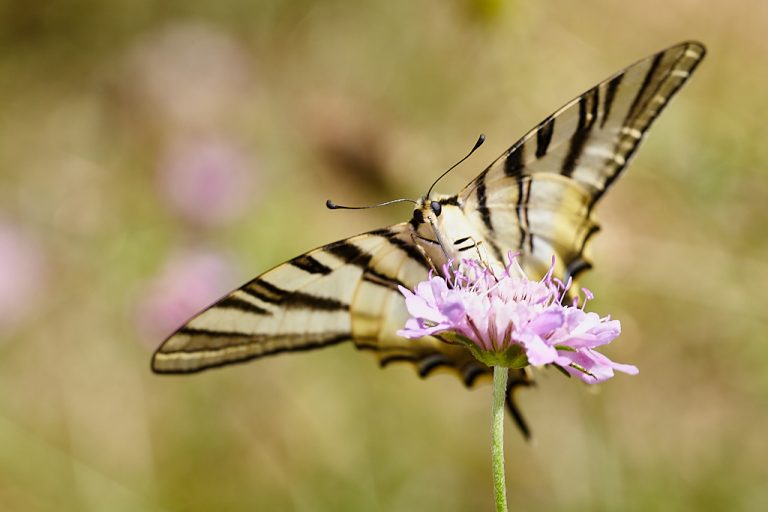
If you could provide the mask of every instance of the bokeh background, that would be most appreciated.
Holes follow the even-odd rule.
[[[318,245],[403,219],[410,214],[407,205],[360,212],[329,212],[322,205],[327,197],[352,205],[420,195],[438,174],[465,153],[481,131],[489,136],[485,147],[440,184],[444,192],[456,191],[528,129],[566,101],[627,64],[686,38],[701,39],[709,48],[708,58],[655,126],[632,167],[599,207],[604,230],[594,241],[595,269],[585,281],[598,295],[593,308],[621,319],[625,332],[608,354],[642,369],[638,377],[620,376],[595,391],[551,371],[539,373],[539,386],[520,395],[536,440],[526,444],[508,421],[507,449],[509,497],[513,510],[768,510],[768,317],[764,295],[768,280],[768,3],[756,1],[533,2],[490,0],[411,1],[65,0],[54,2],[0,1],[0,511],[199,511],[222,510],[356,511],[491,510],[492,502],[489,454],[489,386],[467,392],[456,378],[443,374],[421,382],[407,365],[380,370],[374,358],[349,346],[264,360],[187,377],[157,377],[149,372],[150,351],[188,314],[270,266]]]

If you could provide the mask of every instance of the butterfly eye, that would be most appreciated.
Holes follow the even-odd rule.
[[[423,215],[422,211],[419,209],[415,209],[413,215],[414,219],[417,224],[420,224],[424,222]]]
[[[439,202],[435,201],[432,201],[430,205],[432,209],[436,216],[440,216],[442,210],[442,206]]]

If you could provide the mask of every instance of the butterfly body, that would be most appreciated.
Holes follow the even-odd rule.
[[[393,361],[409,361],[423,377],[438,368],[451,369],[470,387],[478,377],[490,375],[490,368],[477,361],[463,346],[450,345],[430,337],[407,341],[396,334],[408,317],[398,286],[411,288],[448,261],[471,256],[489,262],[506,262],[508,252],[518,253],[522,267],[531,278],[539,278],[556,258],[555,275],[565,280],[590,267],[587,244],[599,228],[592,212],[597,202],[625,169],[652,123],[705,56],[705,48],[697,42],[683,42],[642,60],[606,79],[558,110],[521,138],[456,195],[429,194],[418,201],[411,220],[335,242],[299,256],[264,273],[195,316],[161,345],[152,358],[152,369],[159,373],[188,373],[277,353],[308,350],[348,342],[375,353],[383,366]],[[528,430],[510,397],[515,388],[532,382],[525,372],[511,369],[507,405],[524,433]]]
[[[465,214],[462,207],[463,203],[457,196],[435,195],[436,196],[423,198],[419,201],[409,224],[413,231],[412,235],[414,243],[423,253],[434,270],[439,271],[447,261],[457,261],[463,257],[473,257],[489,261],[491,257],[487,252],[483,242],[482,236],[471,221]]]

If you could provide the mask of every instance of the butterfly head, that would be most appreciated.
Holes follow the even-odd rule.
[[[444,204],[452,204],[456,202],[456,197],[436,197],[434,195],[431,197],[427,196],[423,197],[416,202],[416,206],[413,212],[413,216],[410,223],[416,228],[423,224],[436,225],[444,210]]]
[[[425,223],[435,224],[443,209],[441,201],[426,197],[421,199],[416,203],[416,207],[413,212],[413,217],[410,223],[415,227]]]
[[[418,201],[410,223],[414,231],[414,241],[428,257],[435,268],[440,268],[441,265],[450,261],[457,261],[463,257],[475,257],[478,253],[475,249],[477,241],[482,240],[482,234],[477,231],[463,210],[464,204],[461,198],[457,196],[439,195],[434,194],[422,198]]]

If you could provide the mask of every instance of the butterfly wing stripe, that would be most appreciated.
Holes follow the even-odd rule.
[[[476,190],[477,202],[477,206],[476,208],[481,217],[482,221],[489,233],[493,234],[494,229],[489,210],[487,204],[486,183],[485,185],[484,175],[481,175]]]
[[[311,309],[327,311],[348,311],[350,305],[333,298],[318,296],[312,294],[300,292],[292,292],[286,296],[281,305],[288,309]]]
[[[348,263],[363,268],[367,268],[368,262],[370,261],[371,255],[365,252],[351,242],[346,241],[342,241],[325,247],[323,250],[337,257],[346,263]]]
[[[374,284],[392,289],[392,290],[397,291],[399,286],[408,287],[398,279],[380,272],[373,268],[368,268],[363,274],[363,280],[367,281]]]
[[[477,185],[475,189],[476,205],[472,208],[479,214],[485,233],[485,241],[498,259],[503,260],[503,253],[494,239],[494,227],[490,210],[487,205],[487,190],[485,180],[487,169],[476,180]],[[466,203],[462,209],[466,211]]]
[[[260,278],[256,278],[241,288],[241,291],[263,302],[274,304],[279,304],[283,301],[286,291],[275,286],[265,281]]]
[[[524,167],[525,153],[525,144],[520,144],[510,151],[509,156],[504,161],[504,174],[508,177],[516,177],[520,175]]]
[[[530,429],[520,409],[515,402],[514,395],[519,388],[533,386],[534,382],[524,370],[516,370],[510,369],[509,371],[505,402],[509,413],[512,418],[525,439],[530,439],[531,435]]]
[[[365,253],[353,244],[346,242],[340,242],[326,247],[323,249],[346,262],[364,269],[368,269],[373,254]],[[395,231],[386,228],[370,232],[369,235],[383,238],[389,245],[393,246],[403,252],[411,259],[417,262],[426,269],[430,268],[429,264],[422,254],[411,242],[407,242],[398,237],[399,230]]]
[[[296,291],[291,291],[283,290],[270,283],[260,279],[244,287],[243,291],[262,301],[277,305],[289,309],[311,309],[332,311],[337,310],[349,310],[349,305],[332,298]],[[261,288],[269,290],[269,294],[264,293]],[[216,304],[215,307],[220,307],[222,304]],[[231,302],[229,298],[224,301]]]
[[[458,195],[454,195],[452,196],[440,198],[438,202],[442,205],[444,205],[459,206]]]
[[[582,238],[581,245],[571,261],[566,261],[566,272],[563,279],[566,281],[570,278],[575,278],[582,272],[592,268],[592,263],[585,258],[585,252],[589,241],[593,235],[600,231],[600,227],[598,224],[594,224],[589,226]]]
[[[555,124],[555,116],[550,116],[537,127],[536,132],[537,145],[535,154],[538,159],[546,155],[548,149],[551,142]]]
[[[290,264],[309,273],[326,275],[332,272],[332,269],[319,261],[309,254],[304,254],[289,261]]]
[[[533,237],[530,231],[529,207],[522,208],[522,205],[527,205],[529,200],[532,185],[533,181],[529,179],[523,181],[522,190],[522,194],[519,200],[519,207],[517,211],[522,213],[519,217],[521,221],[521,229],[525,232],[526,236],[520,239],[520,249],[524,248],[526,237],[527,239],[529,252],[533,253]]]
[[[609,80],[606,89],[602,118],[600,124],[600,129],[604,128],[606,123],[610,117],[611,109],[619,87],[625,75],[624,74],[620,74]]]
[[[569,149],[562,166],[561,173],[565,176],[571,176],[590,136],[592,128],[596,122],[598,115],[599,93],[599,87],[597,86],[579,98],[579,111],[577,128],[575,134],[571,139]]]
[[[628,111],[623,124],[624,126],[628,126],[630,124],[630,120],[634,118],[639,111],[638,108],[646,90],[652,82],[654,77],[665,54],[664,52],[658,54],[654,57],[639,89]]]
[[[278,344],[280,340],[273,338],[274,343],[270,345],[254,343],[252,336],[241,336],[241,343],[219,348],[193,349],[180,349],[170,353],[156,352],[153,358],[152,369],[158,373],[189,373],[236,363],[246,362],[260,357],[287,352],[294,352],[311,350],[321,347],[330,346],[351,340],[350,333],[327,333],[322,337],[314,336],[310,339],[303,340],[297,335],[286,336],[287,339],[302,342],[296,345]],[[202,339],[201,343],[211,347],[213,340],[223,337],[238,338],[233,335],[216,331],[207,332],[189,329],[187,333],[179,331],[179,336],[187,335]]]
[[[401,237],[401,233],[398,231],[394,231],[391,229],[381,230],[373,231],[372,234],[384,237],[390,244],[406,254],[411,259],[428,271],[431,267],[429,261],[424,257],[423,253],[419,251],[413,243],[411,239],[405,240]]]
[[[213,338],[215,337],[228,338],[239,338],[243,339],[246,338],[253,339],[254,335],[248,333],[206,329],[189,327],[187,326],[178,330],[177,334],[189,336],[205,336]],[[194,347],[187,346],[182,351],[194,351]]]
[[[315,333],[285,333],[277,335],[241,333],[185,327],[176,332],[179,334],[197,338],[193,342],[175,352],[196,353],[208,353],[221,352],[243,346],[255,345],[253,352],[265,353],[272,353],[277,350],[281,351],[292,350],[305,350],[304,346],[308,343],[318,345],[324,344],[330,341],[343,341],[351,339],[351,334],[347,332],[327,332],[319,336]],[[226,341],[226,345],[217,338],[224,338],[238,340],[239,342]],[[289,344],[283,344],[286,340]]]
[[[425,356],[416,362],[418,374],[422,377],[426,377],[435,370],[441,367],[453,368],[453,361],[445,355],[441,353],[436,353]]]
[[[466,387],[472,387],[476,381],[479,376],[485,375],[490,373],[487,367],[479,364],[468,364],[461,369],[462,379]]]
[[[251,313],[259,315],[271,315],[271,312],[250,302],[234,296],[228,296],[216,304],[215,307],[224,309],[229,308],[236,309],[246,313]]]
[[[525,206],[524,201],[524,184],[527,179],[521,178],[516,180],[517,186],[517,196],[515,204],[515,209],[517,217],[519,236],[519,244],[518,248],[522,248],[526,234],[528,230],[523,220],[523,214],[522,212]]]

